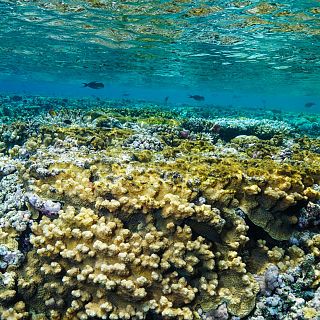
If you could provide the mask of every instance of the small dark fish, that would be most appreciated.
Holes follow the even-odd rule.
[[[197,101],[204,101],[205,100],[204,96],[196,95],[190,95],[189,98],[191,98]]]
[[[104,88],[104,84],[100,82],[92,81],[94,82],[84,83],[83,82],[84,87],[88,87],[94,89],[100,89]]]
[[[313,102],[307,102],[307,104],[306,102],[304,106],[307,108],[313,107],[313,106],[317,104]]]
[[[165,104],[169,103],[168,102],[169,96],[166,96],[164,100]]]
[[[68,125],[71,125],[72,123],[72,121],[68,119],[63,120],[64,123]]]

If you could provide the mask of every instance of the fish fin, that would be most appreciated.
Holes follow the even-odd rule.
[[[193,95],[189,95],[189,98],[193,98],[194,96]]]
[[[83,83],[83,87],[87,87],[88,85],[88,83]]]

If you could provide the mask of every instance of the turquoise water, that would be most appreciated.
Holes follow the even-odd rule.
[[[266,105],[288,108],[303,108],[305,102],[312,101],[319,103],[320,81],[320,18],[318,1],[281,1],[275,2],[253,1],[99,1],[0,1],[0,81],[2,92],[26,92],[35,94],[85,96],[95,95],[116,98],[125,93],[130,93],[132,98],[161,100],[169,95],[172,102],[186,102],[188,94],[202,94],[211,103]],[[81,83],[96,80],[105,83],[105,89],[100,92],[81,89]]]

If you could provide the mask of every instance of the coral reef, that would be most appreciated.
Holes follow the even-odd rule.
[[[186,128],[191,131],[206,132],[218,132],[224,139],[229,140],[239,135],[254,135],[262,139],[269,139],[278,134],[289,134],[294,131],[293,127],[289,124],[285,122],[277,120],[261,119],[249,119],[243,118],[239,119],[225,118],[217,118],[213,120],[207,120],[196,118],[192,118],[182,122],[182,125]]]
[[[299,221],[298,223],[300,228],[304,229],[318,226],[320,223],[320,205],[319,203],[315,203],[309,202],[306,207],[302,208],[299,217]]]
[[[8,266],[13,265],[17,266],[18,265],[19,265],[23,256],[22,253],[17,250],[10,250],[7,246],[3,245],[0,245],[0,268],[1,270],[5,270]]]
[[[30,193],[26,193],[26,199],[32,208],[40,213],[49,217],[53,217],[57,216],[61,208],[61,204],[58,202],[54,202],[50,200],[45,201],[39,197],[35,194]]]
[[[281,120],[266,112],[265,119],[257,115],[255,119],[244,118],[241,111],[230,111],[230,118],[226,113],[215,111],[209,116],[206,110],[196,119],[193,108],[168,110],[164,107],[131,102],[91,101],[26,98],[4,99],[6,104],[25,106],[17,120],[15,106],[4,115],[1,129],[0,182],[0,313],[4,319],[169,319],[253,319],[316,319],[319,314],[320,254],[320,238],[318,233],[320,188],[320,146],[317,138],[308,137],[294,125],[294,116],[281,114]],[[44,107],[31,123],[26,120],[35,109],[26,110],[31,102]]]
[[[163,145],[159,139],[158,138],[147,133],[143,134],[142,132],[142,134],[138,134],[131,136],[126,142],[125,140],[124,146],[131,147],[135,149],[142,150],[150,150],[159,151],[163,149]]]
[[[25,205],[24,201],[23,188],[21,183],[19,179],[17,168],[14,164],[14,162],[6,157],[2,157],[0,160],[0,226],[3,227],[9,224],[18,230],[22,231],[26,229],[29,219],[29,212],[25,210]]]
[[[319,287],[315,290],[312,284],[316,277],[315,271],[320,269],[316,269],[313,265],[314,261],[312,256],[308,255],[303,263],[297,267],[289,270],[286,273],[280,274],[274,271],[275,267],[273,266],[269,268],[265,275],[265,279],[266,283],[269,283],[268,291],[262,291],[263,294],[258,298],[254,314],[247,319],[252,320],[273,319],[275,317],[288,320],[295,319],[316,319],[320,317],[319,296]]]

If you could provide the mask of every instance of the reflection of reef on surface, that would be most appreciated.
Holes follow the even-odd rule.
[[[60,99],[26,98],[23,110],[14,101],[2,96],[3,108],[10,105],[10,115],[2,113],[0,173],[1,196],[0,217],[0,312],[3,319],[246,319],[259,320],[286,315],[286,319],[315,319],[319,315],[320,241],[317,228],[320,220],[320,156],[316,122],[310,130],[307,117],[282,114],[280,120],[271,112],[256,114],[251,110],[227,110],[203,108],[198,114],[192,107],[175,108],[130,102],[94,101],[82,101],[66,100],[62,109]],[[28,105],[43,106],[31,122],[26,120],[34,112]],[[312,131],[312,137],[306,137]]]

